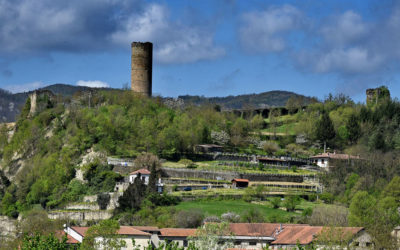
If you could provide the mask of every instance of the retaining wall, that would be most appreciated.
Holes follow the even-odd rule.
[[[220,172],[204,171],[185,169],[162,168],[162,177],[192,178],[215,179],[227,180],[229,181],[235,178],[247,179],[250,181],[269,181],[292,182],[296,182],[300,183],[304,181],[304,176],[300,175],[294,175],[272,174],[258,174],[230,172]]]

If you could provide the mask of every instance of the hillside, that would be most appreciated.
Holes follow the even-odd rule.
[[[22,107],[25,103],[28,96],[32,91],[14,94],[6,90],[0,89],[0,122],[15,122],[20,112]],[[51,90],[54,94],[58,95],[67,96],[71,96],[75,93],[79,91],[87,91],[92,88],[81,86],[76,86],[64,84],[54,84],[38,89],[41,90]]]
[[[187,95],[178,97],[183,100],[185,104],[203,105],[204,104],[218,104],[224,109],[235,109],[268,107],[272,106],[279,107],[284,106],[289,98],[294,97],[302,98],[304,106],[312,101],[312,98],[297,94],[292,92],[282,91],[272,91],[268,92],[264,92],[259,94],[253,94],[222,97],[211,97],[193,96]],[[0,122],[13,122],[17,120],[18,115],[28,96],[33,91],[13,94],[5,90],[0,89]],[[88,87],[78,86],[63,84],[53,84],[40,89],[38,90],[51,90],[54,94],[69,97],[75,93],[81,91],[87,91],[92,89]],[[104,90],[113,90],[110,88],[108,89],[101,89]]]
[[[306,105],[312,102],[312,98],[297,94],[292,92],[284,91],[270,91],[257,94],[250,94],[234,96],[220,97],[215,97],[193,96],[187,95],[183,96],[179,96],[179,98],[183,99],[185,103],[192,103],[196,105],[201,105],[209,103],[221,105],[223,109],[232,109],[253,108],[276,107],[281,107],[286,105],[286,103],[291,97],[304,98],[304,104]]]

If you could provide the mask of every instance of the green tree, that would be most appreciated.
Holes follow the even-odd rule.
[[[123,194],[118,200],[119,206],[117,210],[121,212],[124,211],[135,211],[139,210],[143,200],[144,200],[146,193],[146,186],[141,179],[141,175],[139,173],[138,176],[135,178],[134,183],[129,185],[127,189]]]
[[[317,121],[316,126],[316,135],[317,139],[323,141],[324,145],[324,152],[326,152],[326,147],[327,141],[328,141],[334,138],[336,134],[335,133],[334,127],[332,122],[327,112],[323,112],[321,118]]]
[[[382,196],[385,197],[393,197],[399,206],[400,204],[400,177],[396,175],[392,179],[383,191]]]
[[[350,227],[351,226],[360,226],[367,227],[373,224],[375,222],[373,221],[374,215],[374,209],[373,209],[376,203],[375,199],[371,196],[365,191],[358,191],[354,196],[351,202],[349,209],[349,216],[348,218]]]
[[[272,199],[270,201],[273,207],[273,208],[278,209],[280,207],[281,203],[281,197],[277,196],[277,197],[270,198]]]
[[[150,193],[157,193],[157,171],[156,164],[157,163],[153,162],[150,168],[150,172],[149,181],[147,187],[147,192]]]
[[[291,195],[290,196],[286,196],[284,202],[283,201],[283,206],[285,207],[288,212],[293,211],[295,211],[297,205],[298,206],[300,204],[301,200],[299,196]]]
[[[229,225],[226,223],[209,223],[198,229],[195,236],[189,238],[190,242],[188,250],[211,250],[209,249],[218,250],[223,250],[228,249],[233,247],[233,239],[229,231]],[[226,239],[222,242],[220,240],[222,236]]]
[[[21,250],[45,250],[49,249],[56,250],[65,250],[70,249],[69,245],[66,243],[67,239],[66,235],[60,240],[53,234],[46,235],[36,234],[33,235],[25,234],[23,238],[22,244],[20,247]]]
[[[97,249],[114,250],[121,249],[126,246],[126,242],[122,239],[120,239],[117,233],[120,227],[117,221],[111,220],[103,220],[98,224],[90,227],[86,233],[84,240],[83,240],[81,248],[86,250],[93,249]]]
[[[351,143],[356,143],[361,134],[361,128],[358,117],[354,114],[351,114],[351,115],[347,121],[346,126],[348,133],[348,137]]]

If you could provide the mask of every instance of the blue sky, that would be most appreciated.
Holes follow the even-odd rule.
[[[193,95],[222,96],[264,92],[274,90],[285,90],[323,98],[329,93],[343,93],[349,95],[357,101],[365,101],[365,88],[387,85],[394,97],[400,97],[400,1],[378,0],[335,0],[262,1],[254,0],[199,0],[153,1],[131,0],[71,0],[67,1],[45,0],[0,0],[0,87],[15,92],[25,91],[56,83],[64,83],[74,85],[107,86],[119,88],[130,81],[130,41],[150,41],[154,43],[153,92],[163,96]]]

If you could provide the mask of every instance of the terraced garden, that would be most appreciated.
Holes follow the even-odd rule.
[[[197,167],[194,169],[198,170],[209,171],[221,171],[242,173],[255,174],[273,174],[296,175],[312,175],[317,172],[303,169],[292,169],[281,167],[269,166],[261,167],[244,163],[240,163],[236,166],[229,165],[223,162],[217,161],[203,161],[194,163]],[[167,161],[163,163],[162,167],[168,168],[172,168],[183,169],[187,167],[183,164],[176,162]]]

